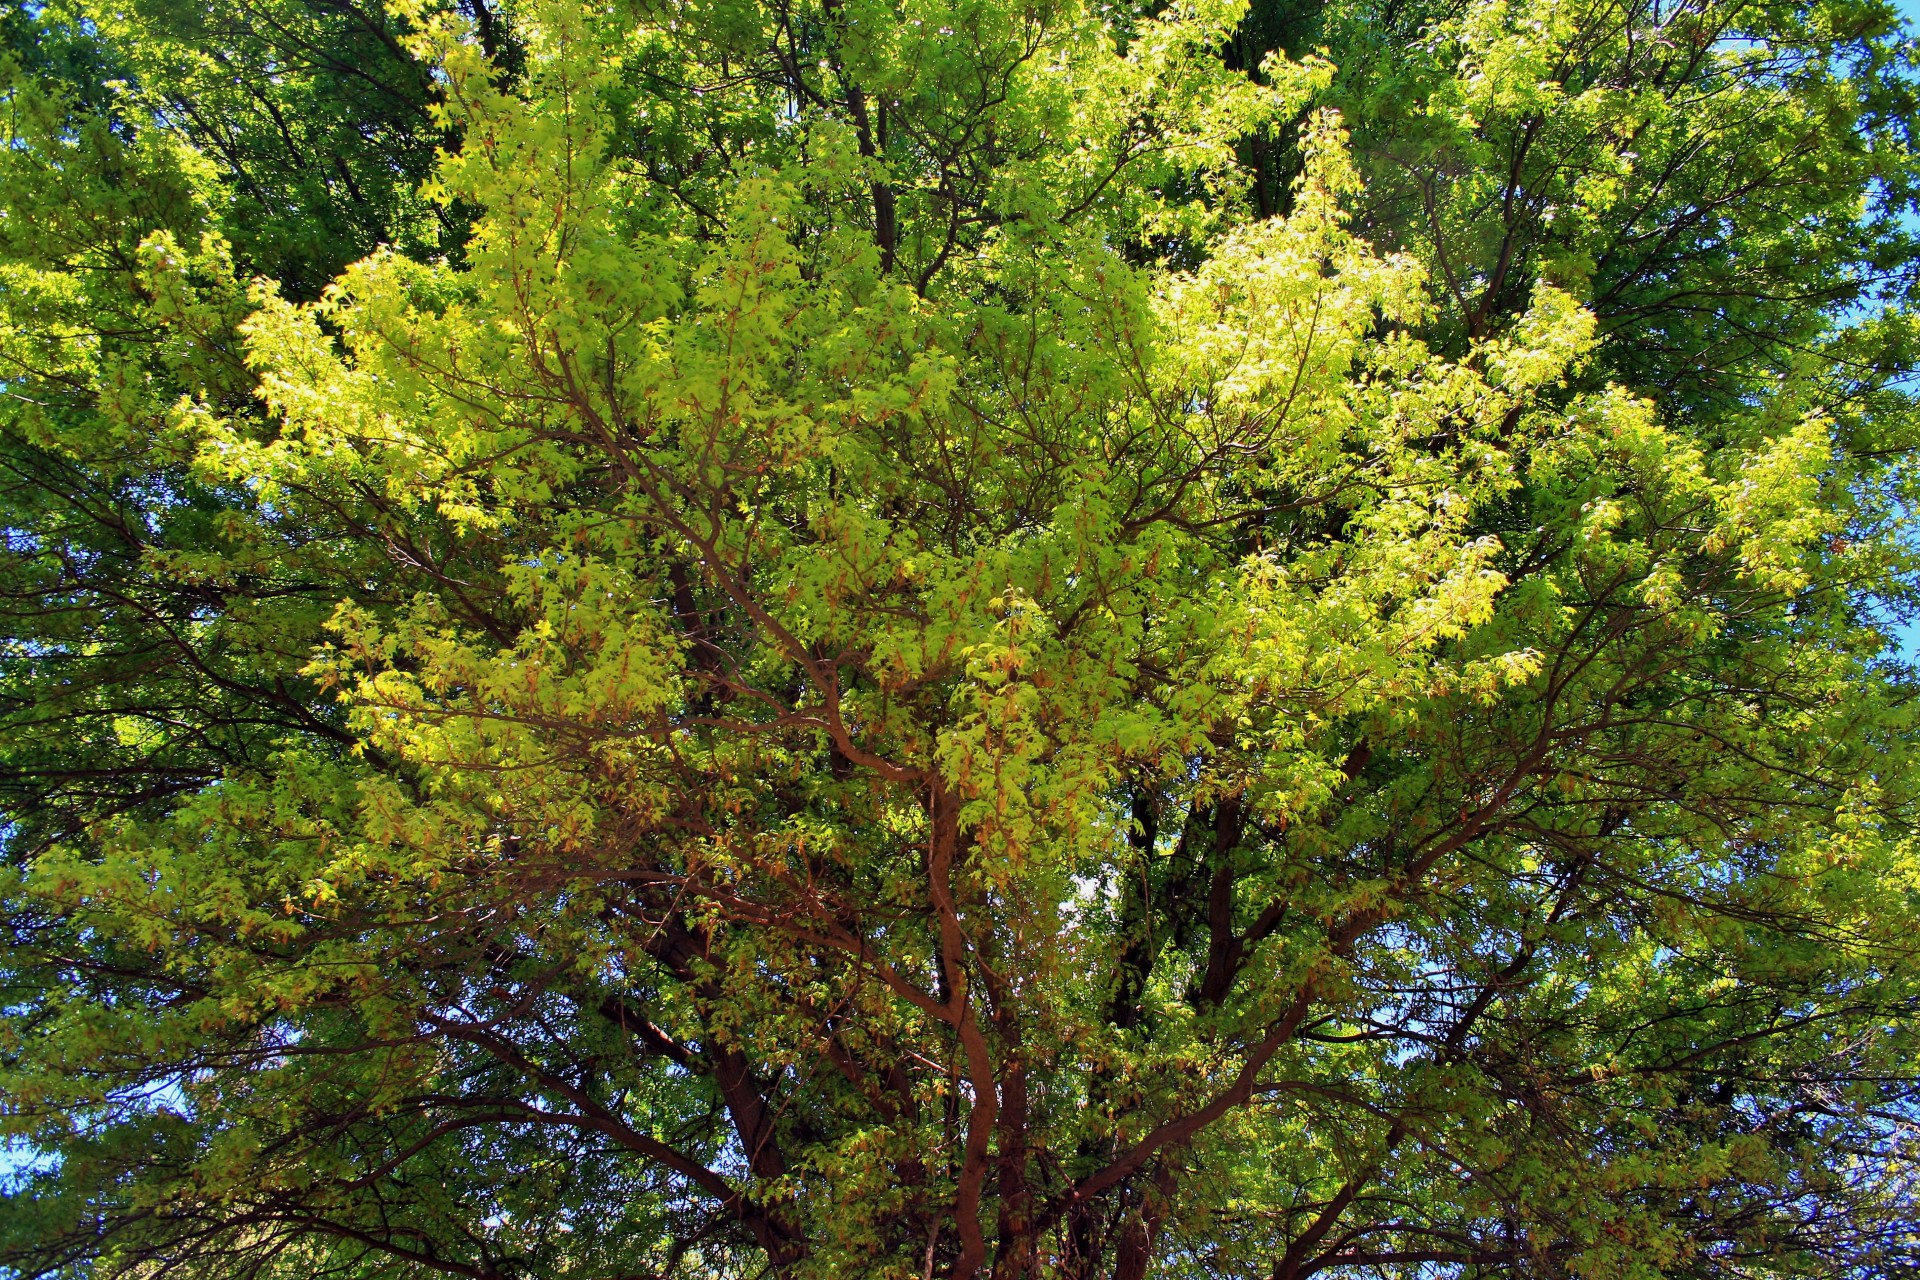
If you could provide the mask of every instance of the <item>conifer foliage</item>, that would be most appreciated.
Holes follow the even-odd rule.
[[[1894,640],[1916,594],[1916,48],[1883,0],[465,0],[46,0],[0,20],[0,840],[1,1275],[80,1280],[1207,1277],[1893,1277],[1920,1270],[1920,679]]]

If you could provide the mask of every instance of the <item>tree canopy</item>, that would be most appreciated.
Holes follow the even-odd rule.
[[[45,0],[0,14],[0,848],[1,1275],[66,1280],[1210,1277],[1873,1278],[1920,1274],[1920,676],[1894,639],[1919,602],[1917,47],[1886,0],[395,0]]]

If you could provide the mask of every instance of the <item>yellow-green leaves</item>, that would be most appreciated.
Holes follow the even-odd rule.
[[[647,1275],[813,1279],[1504,1274],[1857,1276],[1910,1269],[1916,813],[1906,675],[1870,634],[1907,553],[1906,431],[1900,322],[1845,326],[1867,271],[1910,271],[1912,251],[1860,202],[1906,191],[1896,50],[1795,11],[1731,7],[1181,3],[1158,9],[1039,0],[434,4],[246,0],[344,79],[382,65],[420,134],[341,141],[339,97],[220,3],[221,31],[139,0],[103,25],[142,76],[171,66],[221,115],[180,135],[153,85],[129,87],[149,116],[100,115],[16,77],[0,207],[0,616],[0,795],[12,868],[0,886],[0,1129],[59,1155],[0,1216],[0,1268],[40,1274],[588,1280]],[[266,182],[254,159],[315,142],[311,164]]]

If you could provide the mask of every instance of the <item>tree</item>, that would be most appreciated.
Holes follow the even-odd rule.
[[[66,26],[77,55],[14,63],[4,236],[9,489],[7,1000],[0,1038],[8,1131],[42,1155],[8,1190],[0,1260],[25,1275],[579,1276],[1904,1275],[1920,1265],[1914,1194],[1920,885],[1909,670],[1884,637],[1911,597],[1911,50],[1884,6],[1767,4],[1108,8],[952,0],[587,7],[530,0],[508,11],[310,9],[299,76],[232,10]],[[228,31],[234,70],[187,89],[168,78],[205,30]],[[353,143],[360,70],[406,107]],[[263,194],[257,148],[308,151],[341,148]],[[337,54],[377,28],[384,71]]]

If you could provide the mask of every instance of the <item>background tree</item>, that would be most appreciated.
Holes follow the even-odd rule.
[[[29,1275],[1185,1275],[1895,1275],[1914,1270],[1916,857],[1908,679],[1880,631],[1909,591],[1911,58],[1884,6],[1105,8],[1001,2],[584,6],[529,2],[509,12],[307,6],[16,15],[5,182],[9,650],[5,1124],[43,1156],[7,1192],[0,1261]]]

